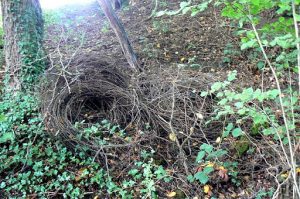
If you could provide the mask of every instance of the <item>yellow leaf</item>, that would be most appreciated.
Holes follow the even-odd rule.
[[[168,194],[167,192],[167,197],[171,198],[176,196],[176,192],[169,192]]]
[[[177,138],[175,133],[170,133],[169,135],[169,139],[174,142],[176,141],[176,137]]]
[[[206,167],[214,167],[215,164],[211,162],[210,162],[206,164]]]
[[[158,42],[157,47],[158,48],[162,47],[161,46]]]
[[[221,137],[218,137],[216,140],[216,142],[217,144],[221,143]]]
[[[296,173],[300,173],[300,167],[299,167],[297,168],[296,169]]]
[[[218,169],[220,170],[224,170],[226,169],[222,166],[219,166]]]
[[[209,185],[205,185],[203,189],[204,191],[204,193],[208,194],[210,191],[210,186]]]
[[[287,178],[289,174],[288,173],[288,172],[284,173],[280,175],[282,178]]]
[[[183,57],[179,60],[182,62],[186,59]]]
[[[81,180],[83,177],[84,179],[84,175],[83,175],[87,170],[87,168],[82,168],[78,170],[76,175],[75,178],[76,183],[77,182]]]
[[[92,199],[99,199],[99,196],[96,196]]]

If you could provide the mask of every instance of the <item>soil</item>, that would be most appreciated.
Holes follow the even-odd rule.
[[[135,1],[135,4],[116,11],[123,23],[140,63],[146,69],[176,67],[183,67],[208,73],[226,75],[227,70],[237,69],[242,77],[248,77],[241,80],[248,84],[253,81],[249,81],[249,77],[253,72],[251,68],[242,66],[241,59],[245,59],[241,55],[232,58],[229,64],[224,61],[224,50],[230,45],[234,48],[238,47],[238,38],[234,37],[229,22],[226,22],[220,15],[220,11],[212,7],[200,14],[194,17],[188,15],[182,15],[155,17],[150,18],[154,5],[145,1]],[[115,65],[122,66],[127,64],[115,35],[111,29],[107,20],[101,11],[97,2],[82,6],[78,6],[74,5],[67,8],[61,8],[61,13],[65,13],[61,16],[62,23],[47,26],[47,33],[45,43],[48,52],[52,53],[51,58],[58,60],[65,61],[71,58],[81,58],[86,60],[90,58],[104,59]],[[167,3],[159,3],[158,10],[165,10],[163,9],[175,10],[179,9],[180,1],[173,0]],[[72,57],[76,50],[81,52]],[[60,53],[56,53],[59,45]]]

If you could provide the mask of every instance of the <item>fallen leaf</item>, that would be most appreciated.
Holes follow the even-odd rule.
[[[87,168],[82,168],[78,170],[75,177],[75,181],[77,182],[81,180],[81,179],[85,177],[83,174],[83,173],[87,171]]]
[[[196,173],[204,171],[203,170],[203,168],[201,166],[196,169]]]
[[[165,195],[170,198],[171,198],[176,196],[176,192],[170,192]]]
[[[219,170],[218,174],[223,181],[227,182],[229,179],[229,177],[227,173],[228,172],[227,169],[223,169]]]
[[[169,139],[174,142],[175,142],[177,138],[175,133],[170,133],[169,135]]]
[[[201,120],[205,119],[204,118],[204,116],[200,113],[196,113],[196,117]]]
[[[208,194],[210,191],[210,186],[209,185],[205,185],[203,189],[204,191],[204,193]]]
[[[190,129],[190,133],[193,134],[194,132],[194,127],[191,127]]]
[[[221,137],[218,137],[215,142],[218,144],[221,143]]]
[[[287,172],[280,175],[280,176],[285,179],[289,176],[289,173]]]
[[[215,164],[211,162],[210,162],[206,164],[206,167],[214,167]]]

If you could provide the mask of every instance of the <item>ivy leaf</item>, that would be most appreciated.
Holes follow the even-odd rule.
[[[3,181],[0,185],[1,190],[2,189],[6,187],[6,183],[4,182]]]
[[[13,141],[15,136],[14,137],[14,133],[12,132],[7,132],[9,133],[4,133],[4,134],[0,136],[0,143],[5,143],[10,140],[11,141]]]
[[[275,134],[276,131],[272,128],[266,128],[268,129],[264,129],[263,132],[264,135],[267,136]]]
[[[206,91],[202,91],[204,92],[201,92],[200,96],[203,97],[207,96],[208,94],[208,92]]]
[[[205,173],[207,175],[214,171],[214,167],[212,166],[208,166],[203,169],[203,173]]]
[[[205,2],[203,3],[202,3],[199,5],[198,6],[199,11],[201,12],[207,9],[208,8],[209,2]]]
[[[208,155],[207,158],[208,159],[218,158],[223,156],[223,155],[227,154],[227,151],[220,149],[218,150],[213,152]]]
[[[193,183],[195,179],[193,175],[189,175],[188,174],[187,179],[190,183]]]
[[[219,103],[217,104],[222,106],[227,105],[225,104],[229,101],[225,98],[223,99],[222,100],[218,102]]]
[[[255,113],[253,116],[253,122],[255,125],[259,124],[263,124],[267,123],[268,119],[266,115],[258,113]]]
[[[296,14],[295,13],[295,18],[299,23],[300,19],[300,15]]]
[[[250,41],[243,43],[242,42],[241,49],[242,50],[243,50],[254,47],[256,43],[256,40],[250,40]]]
[[[259,6],[260,2],[260,0],[251,0],[251,3],[256,6]]]
[[[199,151],[197,157],[196,158],[196,162],[199,163],[201,162],[205,155],[205,151]]]
[[[264,68],[265,67],[265,63],[261,61],[260,60],[257,64],[258,69],[260,69],[260,70]]]
[[[277,89],[273,89],[273,90],[268,91],[268,94],[267,92],[269,99],[276,99],[279,94],[279,91]]]
[[[218,82],[214,83],[211,87],[211,91],[212,93],[221,89],[222,87],[222,82]]]
[[[190,5],[191,2],[190,1],[188,2],[185,1],[180,3],[180,8],[182,9]]]
[[[213,146],[205,143],[201,145],[200,149],[203,150],[208,153],[211,153],[213,149]]]
[[[0,122],[2,122],[6,120],[6,119],[5,115],[1,114],[0,117]]]
[[[226,128],[225,131],[224,131],[222,136],[224,137],[228,137],[228,136],[230,132],[233,128],[233,126],[234,128],[233,123],[229,123]]]
[[[196,179],[202,184],[206,184],[209,180],[209,179],[208,175],[203,172],[199,172],[195,174],[194,177]]]
[[[283,3],[279,4],[279,8],[276,12],[278,13],[276,14],[282,14],[286,11],[290,11],[291,10],[291,6],[287,3]]]
[[[234,138],[241,136],[243,134],[243,130],[242,132],[241,128],[235,128],[232,132],[233,137],[236,137]]]
[[[243,102],[237,102],[233,105],[237,106],[235,107],[239,109],[243,108],[244,104]]]
[[[227,80],[231,82],[232,81],[236,79],[237,71],[236,70],[232,71],[228,76],[228,79]]]

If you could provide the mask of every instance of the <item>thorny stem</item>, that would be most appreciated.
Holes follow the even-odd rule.
[[[292,9],[294,24],[296,40],[297,54],[297,59],[298,65],[297,63],[298,71],[298,91],[300,95],[300,48],[299,33],[299,29],[296,17],[296,12],[295,3],[296,2],[292,1]]]
[[[271,70],[275,80],[276,86],[279,92],[279,99],[282,115],[283,118],[286,131],[288,142],[290,157],[286,154],[283,144],[280,139],[282,149],[285,154],[286,159],[289,166],[292,170],[291,170],[295,187],[298,195],[300,196],[300,192],[299,187],[297,184],[296,168],[295,166],[294,157],[294,153],[292,145],[292,142],[288,125],[288,122],[285,110],[283,105],[282,92],[281,88],[275,69],[272,65],[271,62],[268,57],[265,50],[257,31],[257,30],[251,16],[248,16],[251,22],[251,24],[257,40],[262,51],[264,57],[267,63]]]

